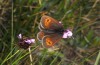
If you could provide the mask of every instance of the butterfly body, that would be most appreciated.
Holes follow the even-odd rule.
[[[64,30],[62,29],[58,29],[52,30],[44,29],[44,31],[43,29],[44,33],[48,33],[55,34],[55,33],[59,34],[63,34]]]
[[[54,44],[58,42],[63,36],[63,33],[67,30],[64,30],[63,25],[60,23],[58,23],[60,22],[51,17],[45,15],[41,17],[40,23],[39,27],[40,31],[37,35],[38,40],[41,41],[43,46],[47,48],[48,46],[48,48],[54,46]]]

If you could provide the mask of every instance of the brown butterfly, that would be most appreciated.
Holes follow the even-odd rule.
[[[40,31],[37,35],[37,39],[42,42],[42,45],[47,48],[54,46],[55,42],[56,43],[63,37],[64,33],[66,33],[67,31],[67,35],[65,35],[66,39],[68,37],[68,30],[64,30],[63,26],[60,22],[49,16],[43,15],[41,18],[39,26]]]

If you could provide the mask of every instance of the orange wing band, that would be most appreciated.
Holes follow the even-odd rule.
[[[46,27],[49,27],[50,25],[51,20],[48,18],[46,20],[45,18],[45,23],[44,23]]]
[[[53,43],[50,38],[46,38],[46,42],[47,46],[53,46]]]

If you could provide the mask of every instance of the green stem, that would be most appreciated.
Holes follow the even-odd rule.
[[[32,61],[31,49],[29,47],[29,51],[30,55],[29,55],[31,63],[30,65],[32,65],[32,63],[33,59]]]
[[[100,58],[100,49],[97,57],[96,60],[96,61],[94,65],[98,65]]]

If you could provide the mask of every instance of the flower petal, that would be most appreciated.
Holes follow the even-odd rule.
[[[29,44],[34,43],[35,43],[35,39],[26,39],[25,42]]]
[[[67,31],[64,31],[62,38],[68,38],[72,37],[72,32],[69,30],[65,30]]]
[[[18,37],[20,39],[22,39],[22,34],[19,34]]]

